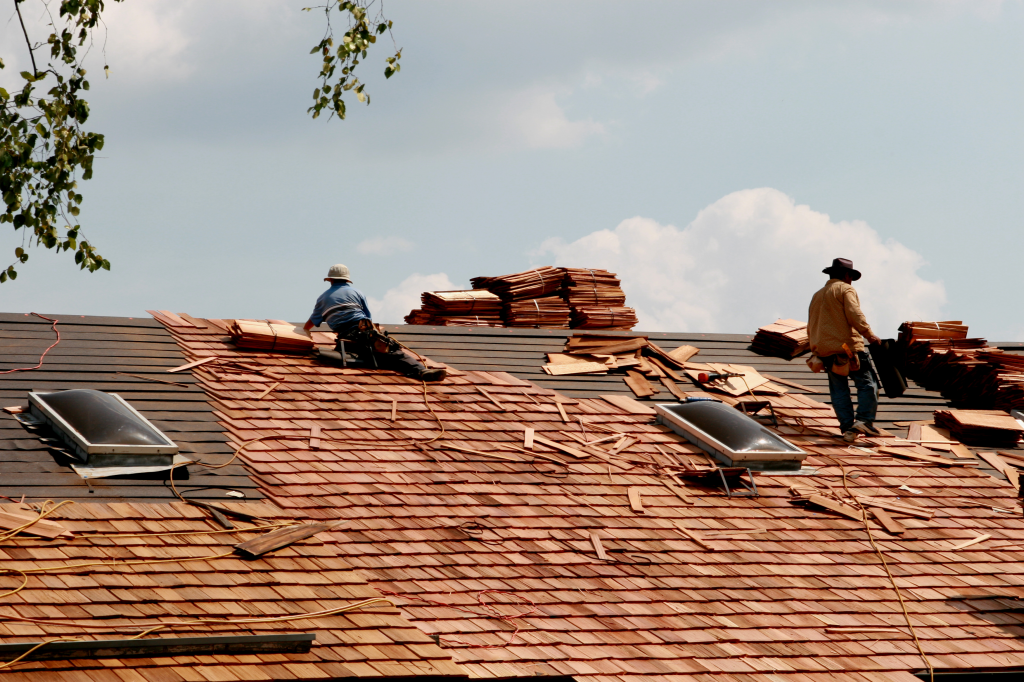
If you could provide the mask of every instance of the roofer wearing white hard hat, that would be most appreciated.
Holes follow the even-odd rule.
[[[431,381],[438,381],[445,377],[445,369],[428,369],[411,354],[404,350],[396,341],[376,330],[364,294],[352,286],[349,268],[341,263],[331,266],[325,280],[332,285],[318,298],[311,316],[304,326],[307,331],[325,322],[342,339],[347,340],[346,349],[352,352],[369,365],[397,371],[411,377]]]

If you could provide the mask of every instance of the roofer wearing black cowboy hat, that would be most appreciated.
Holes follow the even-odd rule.
[[[864,337],[872,344],[881,342],[869,325],[860,307],[858,295],[851,283],[861,278],[861,273],[853,268],[852,260],[835,258],[831,266],[822,271],[830,276],[824,287],[814,294],[809,309],[808,331],[812,358],[807,362],[816,371],[821,371],[822,365],[828,374],[831,399],[845,442],[854,442],[860,434],[874,435],[879,433],[874,425],[877,408],[878,383],[870,364],[870,357],[865,350]],[[857,389],[857,408],[854,412],[848,378],[852,379]],[[821,364],[815,367],[817,358]]]
[[[422,381],[440,381],[447,375],[443,368],[426,368],[421,362],[387,334],[379,331],[373,323],[365,297],[360,291],[352,286],[349,268],[341,263],[330,267],[326,280],[332,285],[318,298],[311,316],[304,326],[307,331],[325,322],[338,336],[338,351],[342,349],[341,340],[345,340],[345,348],[361,359],[364,363],[384,369],[390,369]]]

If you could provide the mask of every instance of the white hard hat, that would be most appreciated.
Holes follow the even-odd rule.
[[[348,267],[343,264],[336,264],[331,266],[325,281],[340,280],[351,283],[350,272]]]

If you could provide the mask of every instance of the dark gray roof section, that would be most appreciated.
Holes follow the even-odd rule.
[[[0,375],[0,407],[28,405],[27,392],[87,388],[117,393],[179,445],[181,454],[221,463],[234,452],[205,395],[189,371],[169,375],[165,370],[187,363],[175,341],[160,323],[149,318],[120,318],[46,314],[59,320],[60,343],[48,353],[40,369]],[[17,500],[64,499],[100,502],[134,501],[155,502],[176,500],[164,473],[147,477],[95,479],[86,484],[69,466],[69,460],[53,452],[11,415],[0,411],[0,495]],[[41,354],[55,339],[50,323],[32,315],[0,313],[0,371],[37,365]],[[175,484],[186,497],[207,500],[232,500],[224,494],[229,490],[241,491],[248,500],[261,497],[257,486],[241,464],[217,470],[189,467],[190,472],[175,471]],[[118,372],[187,384],[183,387],[148,381]]]
[[[545,353],[561,351],[572,330],[416,326],[406,325],[384,325],[385,329],[410,348],[433,359],[463,370],[504,371],[575,398],[595,398],[603,394],[620,394],[635,397],[618,374],[599,376],[549,376],[540,368],[546,361]],[[761,356],[748,349],[753,335],[646,332],[598,332],[602,334],[628,336],[644,334],[664,349],[671,350],[683,345],[693,345],[701,351],[692,361],[733,363],[755,367],[760,372],[798,383],[815,390],[807,394],[821,402],[830,403],[826,374],[813,374],[805,364],[805,356],[790,360]],[[893,421],[931,420],[935,409],[948,405],[938,392],[927,391],[911,383],[904,397],[893,400],[881,396],[878,420],[880,427],[890,429]],[[657,401],[673,400],[667,390],[661,387],[661,393],[646,400]],[[787,392],[805,393],[787,386]],[[1008,349],[1017,344],[1004,344]]]

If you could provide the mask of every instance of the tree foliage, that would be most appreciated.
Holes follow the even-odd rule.
[[[344,120],[346,113],[345,93],[353,91],[359,101],[369,104],[369,96],[365,91],[365,85],[353,74],[361,59],[366,59],[368,49],[377,41],[377,36],[391,30],[392,22],[384,18],[382,2],[377,13],[371,20],[369,10],[372,3],[330,0],[327,5],[303,9],[308,12],[317,9],[324,11],[327,26],[324,38],[311,50],[310,55],[319,53],[324,57],[320,74],[321,86],[313,91],[313,105],[307,110],[316,119],[325,108]],[[332,11],[337,11],[345,16],[348,27],[335,47],[332,19]],[[388,79],[400,70],[401,50],[395,47],[395,54],[388,58],[384,74]]]
[[[27,0],[13,0],[32,70],[20,72],[21,87],[12,94],[0,86],[0,225],[7,223],[22,234],[22,244],[15,249],[15,261],[0,271],[0,283],[17,277],[16,266],[29,260],[28,248],[35,246],[72,253],[80,268],[91,272],[110,269],[110,264],[85,237],[78,219],[83,198],[78,183],[92,178],[95,153],[104,147],[104,135],[84,130],[90,107],[82,96],[90,87],[83,61],[105,8],[105,0],[60,0],[57,17],[53,17],[49,0],[37,3],[48,15],[51,32],[45,42],[33,42],[23,21],[22,6]],[[372,0],[328,1],[327,5],[303,9],[324,11],[327,23],[325,35],[310,54],[322,53],[322,68],[309,112],[316,119],[324,109],[344,120],[347,94],[353,93],[360,102],[370,103],[364,85],[354,72],[380,34],[390,31],[392,23],[383,16],[381,5],[371,19]],[[401,50],[396,47],[394,55],[386,59],[385,77],[389,78],[400,70]],[[335,47],[332,16],[339,12],[347,22],[347,28]],[[0,70],[6,66],[0,53]]]

